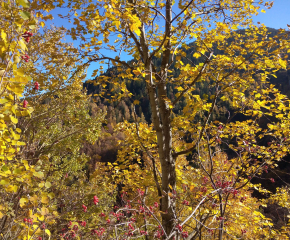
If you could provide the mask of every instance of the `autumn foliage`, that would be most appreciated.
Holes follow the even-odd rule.
[[[204,0],[186,1],[119,1],[115,0],[77,1],[29,1],[23,0],[1,1],[0,43],[0,143],[0,239],[44,240],[49,239],[242,239],[289,239],[289,223],[290,197],[287,182],[277,189],[267,189],[263,183],[274,184],[279,175],[279,165],[289,156],[290,102],[276,87],[268,82],[269,77],[288,67],[289,38],[286,30],[280,30],[277,35],[268,37],[268,29],[262,24],[257,26],[252,23],[251,16],[272,7],[273,3],[229,0],[209,1]],[[151,116],[150,124],[138,109],[140,103],[126,87],[127,81],[141,82],[148,95]],[[94,62],[113,64],[118,69],[108,76],[100,69],[95,70],[89,83],[98,85],[100,91],[88,96],[83,88],[88,64]],[[62,6],[68,13],[60,17],[74,22],[71,29],[45,26],[47,20],[52,19],[51,10]],[[231,114],[215,121],[212,115],[221,102],[227,102]],[[195,41],[193,61],[187,58],[185,41]],[[123,117],[114,115],[114,109],[106,106],[106,102],[122,106]],[[196,94],[196,86],[201,83],[207,86],[208,94]],[[64,39],[67,35],[80,41],[77,47]],[[235,114],[243,114],[245,121],[232,121]],[[133,58],[130,62],[122,60],[122,51]],[[105,55],[101,49],[109,49],[118,55]],[[177,91],[175,95],[166,90],[169,85]],[[179,113],[172,112],[178,103]],[[236,29],[243,29],[243,35]],[[124,102],[131,103],[129,108]]]

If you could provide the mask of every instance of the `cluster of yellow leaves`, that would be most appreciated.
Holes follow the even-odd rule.
[[[77,51],[69,44],[63,42],[64,29],[45,29],[43,35],[36,32],[38,20],[32,15],[33,11],[39,17],[46,21],[47,16],[42,13],[43,8],[34,2],[30,5],[26,0],[13,1],[2,1],[0,13],[1,18],[0,29],[0,148],[0,205],[1,239],[33,239],[39,236],[49,239],[57,239],[61,226],[57,224],[59,220],[64,224],[76,219],[85,218],[81,205],[90,203],[94,195],[106,200],[92,216],[97,219],[97,213],[113,203],[115,186],[105,174],[107,167],[99,166],[89,182],[85,182],[86,176],[84,169],[88,166],[88,157],[80,153],[80,149],[85,142],[94,143],[100,134],[101,123],[104,119],[104,114],[98,112],[94,117],[89,115],[89,98],[82,88],[82,83],[85,69],[76,68],[78,62],[74,55]],[[23,36],[25,31],[33,31],[34,35],[27,43]],[[52,1],[45,6],[47,11],[54,8]],[[21,59],[26,54],[32,59],[26,63]],[[40,86],[40,91],[36,91],[33,87],[36,80]],[[99,222],[91,222],[92,228]],[[24,100],[28,101],[28,106],[23,105]],[[68,206],[62,207],[62,200]],[[108,197],[107,192],[113,193]],[[76,212],[75,205],[79,207]],[[43,21],[40,25],[45,26]]]

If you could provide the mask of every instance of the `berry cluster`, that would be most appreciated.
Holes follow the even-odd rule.
[[[39,90],[39,83],[37,82],[34,83],[34,88],[32,89],[36,90]]]
[[[103,213],[99,214],[100,217],[104,217],[107,216]]]
[[[85,222],[87,221],[78,221],[78,222],[81,226],[85,227],[87,223]]]
[[[162,229],[161,231],[157,230],[155,234],[155,237],[159,239],[164,235],[164,231]]]
[[[28,102],[29,101],[25,100],[23,102],[23,108],[26,108],[28,104]]]
[[[30,57],[26,54],[25,55],[20,57],[26,62],[28,62]]]
[[[184,205],[188,206],[189,205],[189,201],[185,200],[181,203]]]
[[[99,201],[98,197],[96,196],[94,196],[94,200],[93,201],[95,205],[97,205]]]
[[[182,231],[182,227],[179,223],[176,228],[181,232]]]
[[[140,229],[140,234],[143,235],[148,235],[147,231],[141,230]]]
[[[25,32],[22,36],[28,44],[29,40],[30,42],[30,37],[34,36],[33,35],[31,32],[27,31],[25,31]]]
[[[188,236],[188,232],[187,231],[183,231],[181,234],[183,238],[187,238]]]
[[[100,237],[102,236],[105,231],[106,230],[102,227],[98,230],[100,231],[96,230],[91,230],[91,235],[95,235],[95,234]]]
[[[32,219],[23,218],[25,219],[23,220],[24,222],[29,224],[33,224],[33,223]]]
[[[84,205],[82,205],[84,213],[85,212],[87,212],[87,207]]]
[[[74,231],[78,231],[78,225],[74,225],[73,228]]]

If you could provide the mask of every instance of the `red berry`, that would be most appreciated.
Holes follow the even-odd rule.
[[[188,237],[188,233],[189,232],[186,231],[182,232],[182,236],[183,238],[187,238]]]
[[[82,205],[84,212],[87,212],[87,207],[84,205]]]
[[[106,214],[102,213],[98,216],[103,217],[105,217],[105,215]]]
[[[180,231],[182,231],[182,227],[179,223],[176,228]]]
[[[36,82],[34,84],[34,90],[39,90],[39,84],[40,83]]]
[[[73,228],[74,231],[78,231],[78,226],[76,225],[74,225]]]
[[[94,196],[94,200],[93,201],[95,205],[97,205],[99,201],[98,197],[96,196]]]
[[[27,99],[26,101],[25,99],[23,102],[23,108],[26,108],[28,103]]]

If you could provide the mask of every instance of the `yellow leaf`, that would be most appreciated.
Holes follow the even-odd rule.
[[[19,146],[25,146],[26,144],[27,143],[23,142],[18,141],[17,144]]]
[[[50,188],[51,187],[51,183],[50,182],[46,182],[45,185],[46,188]]]
[[[38,197],[35,195],[31,197],[30,198],[29,200],[33,203],[34,203],[35,206],[37,203]]]
[[[28,202],[27,198],[22,198],[19,200],[20,206],[21,207],[23,207],[24,206],[26,202]]]
[[[49,198],[46,196],[42,196],[41,202],[47,204],[49,202]]]
[[[26,0],[17,0],[17,3],[25,8],[29,8],[29,6],[30,6],[28,1]]]
[[[49,230],[47,229],[45,229],[45,232],[48,236],[49,234],[49,240],[51,235],[51,234]]]
[[[27,51],[27,47],[22,38],[19,42],[19,44],[21,48],[23,51]]]
[[[196,186],[192,185],[189,187],[191,189],[189,190],[193,192],[195,188],[195,187]]]
[[[18,69],[14,71],[14,75],[15,74],[22,77],[24,76],[24,70],[20,68],[18,68]]]
[[[15,124],[16,124],[18,123],[18,119],[16,118],[11,115],[9,116],[12,123],[13,122]]]
[[[196,52],[193,54],[194,59],[195,58],[198,58],[202,55],[200,53]]]
[[[33,174],[34,176],[39,178],[43,178],[44,176],[43,172],[39,172],[41,171],[37,172],[34,172]]]
[[[6,41],[7,43],[7,35],[2,29],[1,32],[1,37],[5,43]]]
[[[138,70],[133,70],[133,73],[137,76],[138,76],[142,73]]]
[[[44,214],[43,216],[40,214],[36,214],[36,215],[39,220],[40,221],[44,221]]]
[[[49,212],[48,208],[42,207],[40,211],[40,213],[43,217],[44,216],[46,215],[50,213]]]
[[[139,101],[138,100],[134,100],[133,104],[136,105],[140,104],[139,103]]]
[[[18,186],[14,185],[10,185],[6,188],[8,192],[17,192]]]
[[[287,68],[287,62],[284,60],[280,58],[279,60],[279,64],[285,69]]]

